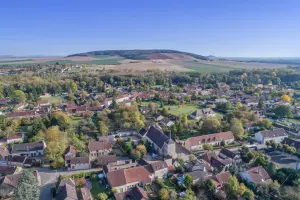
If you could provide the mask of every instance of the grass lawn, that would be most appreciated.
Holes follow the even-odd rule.
[[[41,100],[47,100],[51,103],[56,103],[54,104],[58,103],[61,103],[62,101],[62,99],[60,97],[56,96],[51,96],[49,97],[42,97]]]
[[[71,119],[72,121],[71,122],[72,126],[74,126],[78,125],[80,121],[82,118],[82,117],[73,116]]]
[[[169,113],[174,115],[179,116],[183,114],[190,115],[190,114],[198,109],[199,109],[199,107],[195,105],[183,105],[182,107],[177,105],[173,105],[171,106],[165,105],[165,106],[168,110],[170,106],[170,108]]]
[[[176,189],[176,185],[171,183],[169,178],[164,178],[166,179],[162,179],[164,187],[166,187],[168,189],[174,189],[175,190]]]
[[[293,123],[300,124],[300,120],[298,119],[288,119],[288,121]]]
[[[96,200],[98,194],[103,192],[106,193],[108,192],[105,188],[100,186],[99,182],[96,180],[91,180],[92,186],[91,193]]]

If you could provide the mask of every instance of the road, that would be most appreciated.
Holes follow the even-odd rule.
[[[45,200],[52,200],[51,189],[54,183],[55,184],[57,181],[59,176],[62,175],[70,175],[79,173],[84,172],[88,172],[99,171],[103,169],[101,168],[97,168],[85,170],[68,171],[54,170],[50,170],[47,168],[37,168],[41,178],[41,182],[40,199]]]

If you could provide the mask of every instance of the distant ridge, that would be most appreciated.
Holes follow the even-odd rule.
[[[134,50],[110,50],[96,51],[92,51],[84,53],[78,53],[67,56],[67,57],[78,56],[118,56],[123,57],[127,59],[138,60],[149,60],[152,55],[156,55],[155,56],[158,60],[160,55],[162,59],[168,59],[166,54],[179,54],[187,56],[190,56],[196,59],[205,60],[209,60],[208,56],[204,56],[192,53],[184,52],[175,50],[159,49],[155,49],[141,50],[138,49]]]

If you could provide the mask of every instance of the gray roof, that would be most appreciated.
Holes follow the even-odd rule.
[[[168,143],[172,143],[173,142],[172,139],[171,139],[159,129],[153,126],[151,126],[146,134],[147,137],[160,148],[162,148],[165,142],[167,145]]]
[[[267,130],[261,131],[261,135],[262,134],[264,138],[269,138],[280,137],[287,136],[286,132],[283,128],[280,128],[272,130]]]
[[[20,144],[14,144],[12,148],[11,153],[21,153],[25,152],[32,151],[44,150],[45,146],[44,142],[43,141],[39,141],[39,142],[26,143]]]

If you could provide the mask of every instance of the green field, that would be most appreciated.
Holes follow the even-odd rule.
[[[193,61],[189,61],[191,62],[186,62],[186,66],[183,67],[194,71],[201,72],[214,72],[229,71],[235,69],[239,69],[238,67],[228,66],[213,64],[205,63],[201,63]]]
[[[62,103],[62,99],[59,97],[55,96],[52,96],[48,97],[42,97],[41,100],[47,100],[51,103],[56,103],[54,104],[58,103]]]
[[[176,105],[169,106],[165,105],[165,106],[168,110],[170,107],[169,113],[174,115],[179,116],[184,114],[188,116],[189,115],[193,112],[197,110],[198,108],[199,110],[199,107],[195,105],[183,105],[183,107]]]

